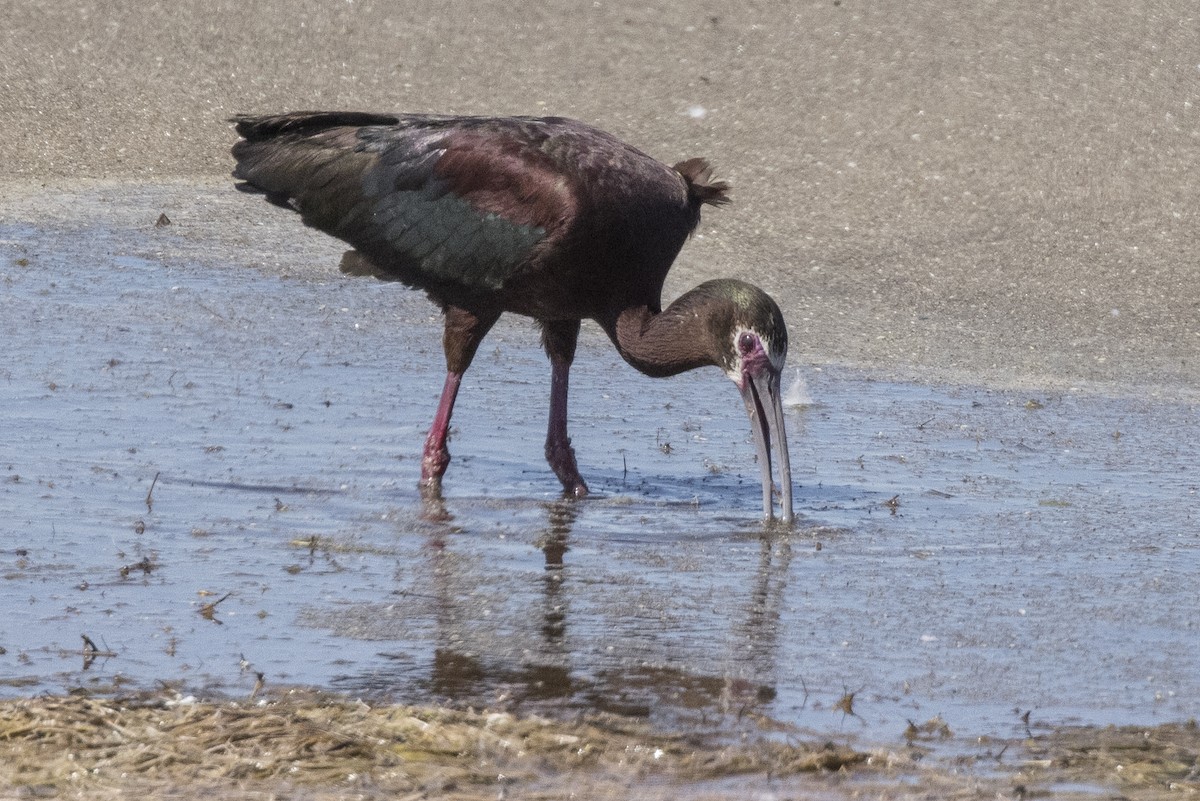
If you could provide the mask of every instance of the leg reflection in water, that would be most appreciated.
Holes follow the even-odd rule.
[[[430,537],[421,574],[427,583],[434,653],[427,685],[437,700],[538,713],[600,711],[677,723],[713,724],[725,717],[765,711],[775,697],[782,633],[780,624],[793,568],[791,534],[678,535],[675,540],[636,528],[605,529],[612,521],[605,507],[565,498],[533,509],[528,504],[512,506],[513,519],[496,528],[497,533],[461,531],[454,525],[436,527],[444,533]],[[592,514],[598,515],[597,527],[584,526]],[[718,567],[714,556],[733,555]],[[528,525],[536,510],[543,522]]]
[[[566,636],[569,600],[564,587],[569,571],[564,561],[571,532],[581,508],[575,499],[564,499],[545,505],[548,523],[534,543],[544,553],[544,570],[537,583],[542,613],[538,625],[538,642],[527,642],[527,620],[513,621],[517,631],[508,632],[507,644],[499,641],[507,623],[497,620],[480,634],[480,615],[471,613],[470,577],[458,555],[446,549],[443,537],[432,543],[438,638],[431,675],[431,688],[442,697],[461,702],[513,705],[528,701],[568,700],[576,691],[570,671],[571,648]],[[503,647],[475,648],[472,643]]]

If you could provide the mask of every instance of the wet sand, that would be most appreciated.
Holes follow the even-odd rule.
[[[704,278],[728,273],[756,281],[778,296],[790,320],[794,364],[842,363],[886,369],[895,375],[1007,386],[1071,387],[1191,397],[1200,371],[1200,283],[1194,280],[1197,246],[1200,26],[1187,2],[985,3],[956,9],[924,0],[897,10],[848,0],[793,4],[550,2],[514,9],[508,4],[316,2],[154,4],[12,1],[0,9],[1,162],[6,184],[0,215],[38,217],[89,181],[217,183],[227,180],[231,113],[310,108],[348,108],[476,113],[555,113],[598,123],[668,162],[690,155],[708,155],[736,187],[736,205],[709,213],[667,285],[673,295]],[[195,208],[194,224],[234,230],[268,209],[243,199],[223,209]],[[280,269],[331,269],[317,260]]]

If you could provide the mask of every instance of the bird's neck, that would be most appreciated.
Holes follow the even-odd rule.
[[[652,377],[666,377],[699,367],[719,364],[719,343],[715,342],[710,313],[688,293],[678,299],[665,310],[657,314],[645,305],[623,310],[611,321],[605,323],[604,327],[623,358],[637,370]]]

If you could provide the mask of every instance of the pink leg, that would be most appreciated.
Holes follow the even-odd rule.
[[[439,404],[425,444],[422,462],[422,476],[420,485],[423,491],[440,494],[442,478],[449,466],[450,456],[447,444],[452,413],[462,378],[469,366],[480,343],[500,315],[499,310],[487,309],[470,311],[459,307],[448,306],[444,308],[445,322],[443,346],[446,359],[447,373]]]
[[[462,377],[460,373],[448,372],[438,407],[425,444],[422,462],[422,473],[421,484],[423,488],[435,490],[440,489],[442,478],[449,465],[450,455],[447,445],[451,416]]]
[[[543,344],[550,358],[552,370],[550,410],[545,451],[546,459],[567,492],[577,498],[586,497],[589,493],[588,487],[579,472],[567,428],[567,414],[569,379],[569,370],[573,359],[579,328],[579,321],[544,323],[543,330]]]

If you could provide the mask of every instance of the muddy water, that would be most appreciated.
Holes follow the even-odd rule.
[[[421,294],[364,280],[286,278],[244,267],[235,247],[130,248],[127,229],[0,226],[0,332],[6,351],[0,366],[0,694],[15,695],[167,682],[192,692],[249,693],[256,682],[317,685],[354,694],[544,711],[600,708],[678,725],[723,714],[764,713],[791,726],[880,742],[899,741],[907,725],[939,716],[956,735],[1011,735],[1030,723],[1154,723],[1200,715],[1200,486],[1194,405],[1074,392],[1043,394],[893,383],[847,368],[799,368],[810,402],[789,412],[800,524],[792,531],[763,530],[749,429],[734,388],[714,369],[659,382],[633,373],[594,329],[587,329],[572,380],[572,434],[595,498],[563,502],[541,454],[549,371],[529,321],[501,321],[463,384],[443,505],[422,500],[416,490],[420,448],[442,380],[438,318]],[[114,655],[84,660],[81,633]]]

